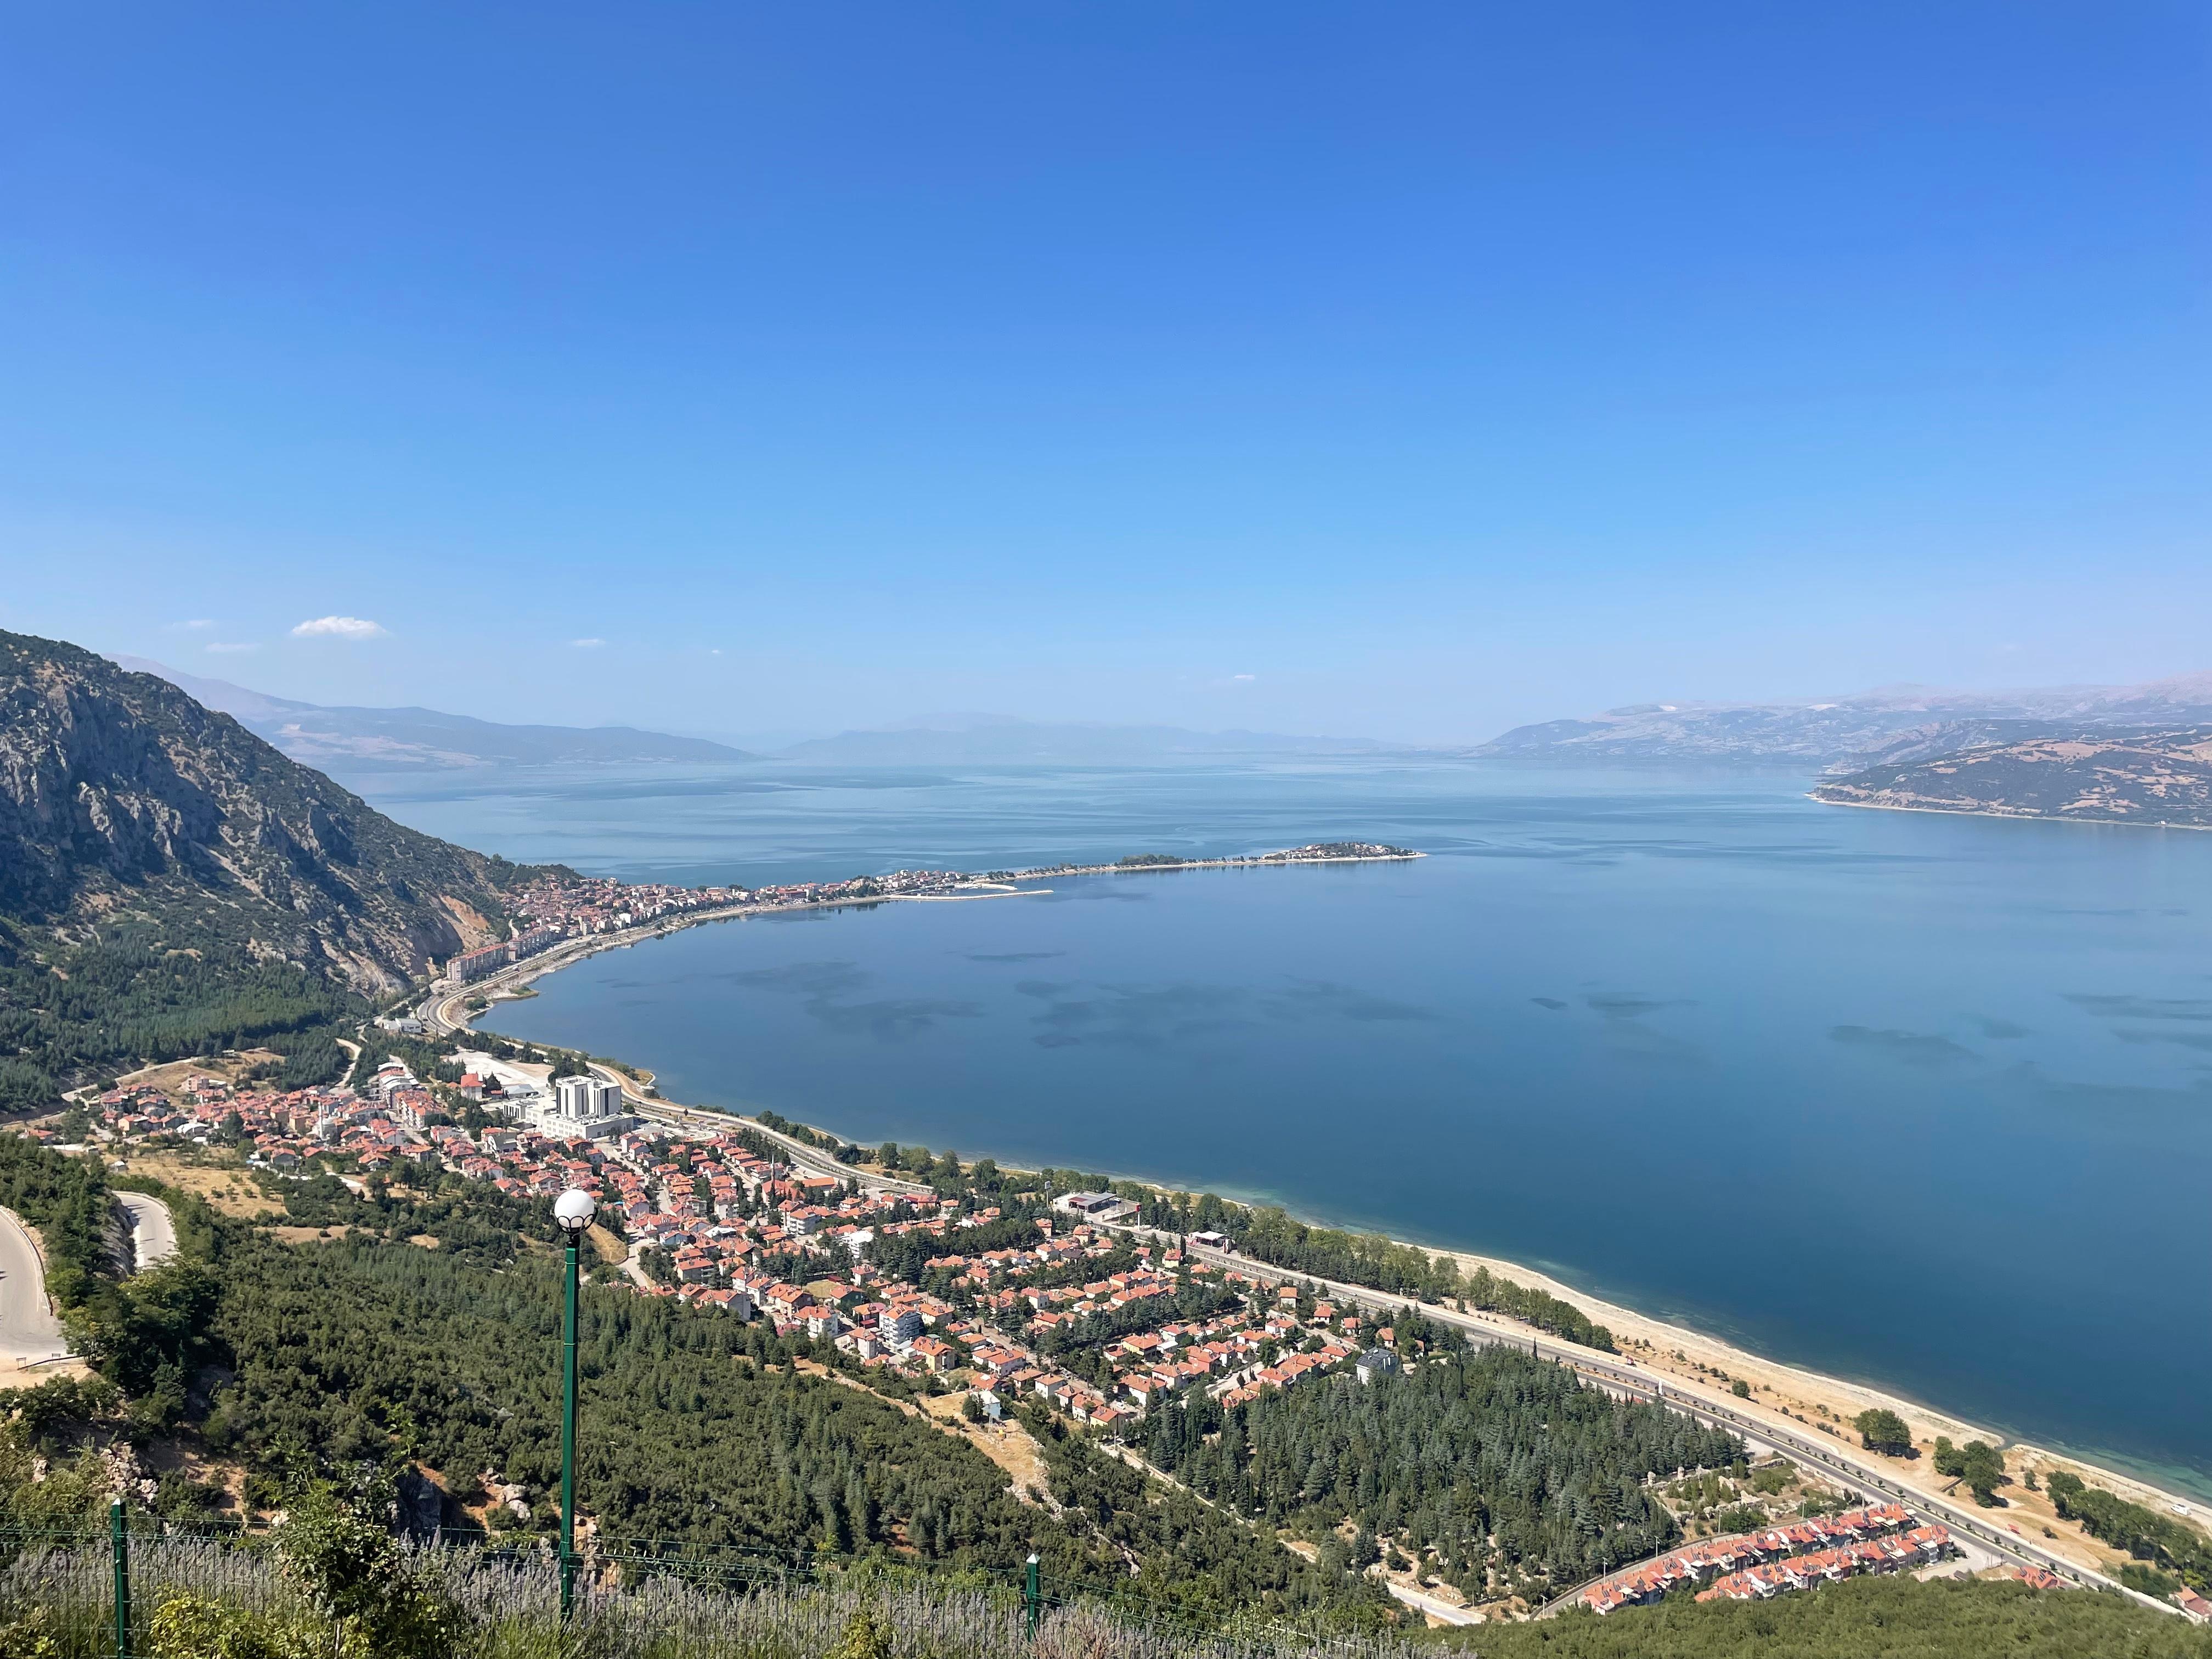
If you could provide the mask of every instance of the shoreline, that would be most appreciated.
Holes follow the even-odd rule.
[[[1040,866],[1012,872],[1015,880],[1042,879],[1062,876],[1127,875],[1198,869],[1285,867],[1352,863],[1404,862],[1427,857],[1426,854],[1409,849],[1395,849],[1391,851],[1303,858],[1278,854],[1168,862],[1116,863],[1104,865]]]
[[[1940,816],[1960,816],[2011,822],[2057,823],[2087,827],[2116,827],[2143,830],[2180,830],[2198,833],[2212,832],[2212,824],[2179,823],[2143,819],[2066,817],[2053,814],[1911,805],[1881,801],[1832,799],[1820,795],[1816,790],[1808,792],[1804,798],[1820,805],[1869,810],[1913,812]]]
[[[1498,1277],[1559,1297],[1612,1331],[1624,1354],[1657,1377],[1711,1382],[1700,1371],[1746,1379],[1763,1398],[1734,1402],[1818,1431],[1825,1419],[1840,1431],[1838,1444],[1863,1456],[1847,1419],[1871,1407],[1894,1411],[1911,1426],[1917,1441],[1943,1434],[1959,1444],[1980,1437],[2008,1451],[2016,1465],[2041,1475],[2063,1467],[2125,1498],[2203,1529],[2212,1510],[2212,1494],[2169,1488],[2110,1464],[2011,1436],[1875,1383],[1852,1381],[1758,1353],[1700,1328],[1606,1299],[1539,1268],[1502,1257],[1393,1236],[1391,1240],[1454,1261],[1465,1272],[1480,1266]],[[449,1032],[473,1034],[473,1019],[489,1016],[501,995],[604,950],[627,946],[699,923],[799,910],[885,902],[893,897],[940,900],[1015,896],[1050,889],[1000,886],[992,891],[840,898],[793,905],[724,907],[576,942],[583,948],[529,960],[478,982],[432,997],[426,1006]],[[759,1127],[739,1109],[642,1096],[657,1074],[641,1066],[631,1073],[643,1103],[698,1127],[701,1119],[721,1118]],[[1167,869],[1253,866],[1261,860],[1249,859],[1162,866],[1066,867],[1051,874],[1139,875]],[[1916,1462],[1892,1461],[1890,1472],[1899,1481],[1937,1491],[1942,1483],[1919,1476],[1932,1467],[1924,1455]],[[1308,1225],[1358,1231],[1284,1206],[1285,1212]],[[1121,1176],[1161,1192],[1184,1190],[1154,1176],[1132,1174]],[[467,998],[489,994],[489,1006],[473,1016],[457,1006]],[[1269,860],[1269,863],[1378,861],[1369,858],[1300,860]],[[1003,1169],[1025,1168],[1027,1159],[1000,1160]],[[1270,1200],[1231,1199],[1249,1207]],[[2039,1517],[2019,1508],[2014,1510],[2025,1522]]]
[[[977,877],[955,890],[845,896],[779,904],[748,902],[702,908],[608,933],[570,940],[465,985],[441,993],[434,981],[417,1006],[428,1035],[432,1027],[465,1031],[469,1022],[448,1012],[465,999],[527,985],[538,977],[607,950],[623,948],[708,922],[887,902],[960,902],[1050,894],[1050,888],[1015,886],[1007,882]],[[1012,882],[1042,880],[1061,876],[1139,875],[1189,870],[1296,867],[1299,866],[1410,861],[1429,856],[1414,849],[1395,849],[1303,859],[1279,853],[1158,863],[1036,866],[1012,872]]]

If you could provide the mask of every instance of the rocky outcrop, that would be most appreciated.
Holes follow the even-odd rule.
[[[515,868],[405,828],[161,678],[128,671],[68,644],[0,632],[0,915],[70,938],[121,935],[181,951],[219,942],[298,963],[373,994],[423,974],[434,961],[484,941],[503,922],[499,890]]]

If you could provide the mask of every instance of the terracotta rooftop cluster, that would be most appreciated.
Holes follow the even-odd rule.
[[[1830,1578],[1936,1557],[1916,1555],[1917,1547],[1892,1552],[1883,1540],[1912,1525],[1912,1516],[1900,1505],[1885,1503],[1829,1517],[1813,1517],[1756,1533],[1702,1541],[1601,1580],[1583,1591],[1579,1600],[1600,1613],[1657,1601],[1676,1584],[1719,1577],[1698,1599],[1735,1595],[1746,1585],[1765,1586],[1742,1592],[1763,1596],[1794,1584],[1793,1574]],[[1874,1550],[1864,1558],[1849,1556],[1851,1550]],[[1850,1560],[1838,1571],[1838,1560]]]

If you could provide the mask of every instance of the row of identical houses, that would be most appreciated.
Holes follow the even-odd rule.
[[[1917,1544],[1896,1552],[1887,1543],[1913,1528],[1913,1518],[1900,1504],[1882,1503],[1832,1516],[1810,1517],[1760,1532],[1702,1541],[1618,1572],[1587,1588],[1578,1599],[1600,1614],[1659,1600],[1677,1585],[1716,1581],[1698,1599],[1735,1595],[1746,1585],[1759,1587],[1746,1592],[1763,1595],[1791,1585],[1793,1573],[1810,1572],[1834,1577],[1838,1559],[1852,1562],[1839,1576],[1901,1565],[1908,1555],[1920,1561]],[[1850,1552],[1873,1549],[1873,1553],[1851,1557]],[[1770,1575],[1767,1568],[1787,1566],[1789,1570]]]

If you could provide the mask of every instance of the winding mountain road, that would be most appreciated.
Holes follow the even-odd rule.
[[[69,1352],[67,1340],[44,1286],[44,1266],[39,1249],[21,1220],[12,1210],[0,1209],[0,1355],[23,1365],[63,1358]]]
[[[116,1202],[130,1222],[135,1269],[140,1272],[173,1258],[178,1250],[173,1220],[166,1204],[151,1195],[132,1191],[117,1191]]]

